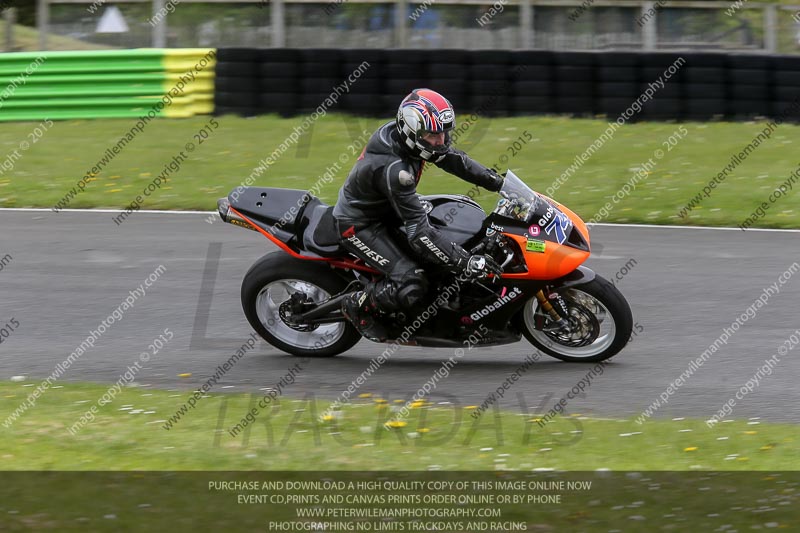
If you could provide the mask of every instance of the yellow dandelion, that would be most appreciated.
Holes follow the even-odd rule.
[[[747,461],[750,460],[746,457],[738,457],[737,460],[740,461]]]
[[[362,393],[357,396],[360,398],[371,398],[372,396],[372,394],[370,393]]]
[[[405,427],[407,424],[406,422],[402,421],[393,420],[388,422],[384,425],[388,428],[396,429]]]
[[[112,189],[108,191],[109,193],[122,192],[122,189]]]
[[[378,398],[374,400],[375,403],[380,404],[384,404],[388,403],[387,400],[379,398]]]
[[[421,428],[416,431],[419,433],[426,433],[430,432],[430,429],[428,428]]]
[[[684,447],[684,452],[688,452],[695,451],[699,448],[697,447],[686,447],[685,449]]]
[[[467,410],[473,410],[478,408],[479,407],[475,405],[471,405],[469,406],[465,406],[464,409]]]
[[[529,422],[539,422],[543,420],[542,418],[532,418],[534,419],[530,419]]]
[[[182,373],[177,375],[179,376],[177,377],[186,378],[191,377],[192,375],[192,373]]]
[[[323,421],[326,422],[334,420],[335,417],[333,415],[327,414],[329,415],[324,415],[322,418]]]
[[[397,399],[393,401],[393,403],[398,404],[404,403],[404,400],[400,399]]]
[[[749,435],[753,435],[757,434],[757,431],[744,431],[744,434]]]
[[[425,405],[425,402],[421,401],[416,401],[412,403],[411,403],[410,407],[413,409],[421,407]]]
[[[773,449],[774,447],[774,445],[770,444],[768,444],[761,447],[760,450],[764,451]]]

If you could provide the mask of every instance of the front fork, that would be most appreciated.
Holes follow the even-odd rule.
[[[573,286],[584,284],[592,281],[595,277],[595,272],[585,266],[580,266],[570,273],[563,277],[555,280],[554,285],[560,290]],[[541,329],[544,331],[554,331],[569,325],[569,322],[560,315],[553,306],[545,295],[543,290],[538,290],[536,297],[542,307],[554,321],[553,325],[547,328]],[[559,302],[564,313],[568,313],[563,301],[559,296]]]
[[[568,326],[568,321],[563,318],[553,306],[545,295],[543,290],[541,289],[536,293],[536,297],[544,311],[550,316],[553,321],[553,324],[547,328],[542,328],[543,331],[553,331],[561,329]]]

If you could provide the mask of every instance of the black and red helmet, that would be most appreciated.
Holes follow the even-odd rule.
[[[445,97],[435,91],[423,88],[413,90],[401,103],[398,110],[396,121],[397,128],[402,142],[410,152],[412,156],[428,161],[435,161],[442,157],[449,149],[451,144],[450,131],[455,128],[455,115],[451,104]],[[427,133],[445,133],[444,145],[434,146],[421,138]]]

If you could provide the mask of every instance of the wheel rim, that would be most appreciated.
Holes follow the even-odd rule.
[[[578,347],[561,344],[547,333],[535,327],[535,318],[540,306],[538,299],[533,298],[525,305],[524,316],[525,325],[532,336],[537,342],[553,351],[563,355],[575,358],[588,358],[598,355],[611,346],[615,339],[617,328],[614,318],[606,306],[599,300],[590,294],[583,291],[578,288],[571,288],[560,294],[568,302],[568,307],[574,303],[591,312],[597,320],[599,329],[593,342],[585,346]]]
[[[274,281],[266,285],[261,289],[256,299],[256,309],[259,320],[269,333],[279,340],[294,347],[312,350],[324,348],[332,345],[342,338],[345,332],[345,323],[322,324],[311,331],[299,331],[286,324],[280,314],[280,306],[294,294],[302,294],[315,303],[320,303],[330,298],[330,294],[320,287],[307,281],[292,279]]]

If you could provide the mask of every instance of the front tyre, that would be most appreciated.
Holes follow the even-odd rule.
[[[292,297],[308,303],[320,303],[341,292],[346,288],[347,283],[332,272],[327,266],[296,259],[279,252],[264,255],[249,269],[242,282],[241,297],[244,313],[254,330],[271,345],[293,355],[305,357],[331,357],[347,351],[362,338],[348,320],[312,326],[294,324],[286,320],[286,311]]]
[[[611,283],[597,275],[593,280],[587,283],[561,290],[555,289],[564,301],[569,312],[567,318],[569,326],[561,330],[547,330],[549,318],[535,297],[528,301],[518,315],[520,328],[527,339],[541,351],[558,359],[570,362],[594,362],[606,360],[617,354],[627,343],[631,335],[633,320],[629,305],[622,294]]]

